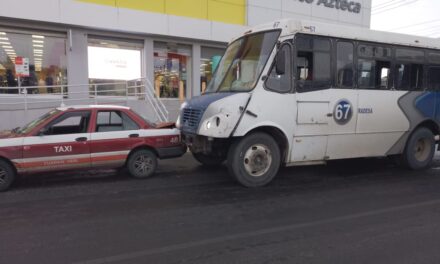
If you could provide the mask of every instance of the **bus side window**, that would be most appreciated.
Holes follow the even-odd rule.
[[[384,61],[379,61],[368,59],[358,59],[358,87],[361,89],[380,89],[384,90],[388,89],[388,81],[390,73],[390,69],[391,65],[390,62]]]
[[[297,52],[295,60],[296,66],[295,73],[294,71],[296,82],[296,88],[297,92],[307,92],[330,88],[331,84],[331,62],[330,49],[331,45],[328,38],[298,35],[296,39],[297,47]]]
[[[440,67],[430,67],[428,71],[428,89],[432,91],[440,91]]]
[[[354,71],[353,67],[354,55],[354,50],[353,43],[340,41],[337,44],[337,79],[336,86],[339,88],[353,88]]]
[[[419,64],[401,63],[402,64],[397,64],[395,69],[397,81],[396,89],[406,91],[418,91],[423,90],[423,65]]]
[[[285,93],[290,92],[292,88],[291,61],[291,46],[288,44],[284,44],[278,52],[278,56],[281,54],[284,58],[284,73],[277,73],[276,66],[277,61],[275,60],[268,77],[265,83],[265,87],[270,90],[281,93]]]

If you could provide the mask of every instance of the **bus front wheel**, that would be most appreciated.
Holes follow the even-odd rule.
[[[431,165],[433,158],[435,150],[435,141],[434,136],[431,130],[425,127],[421,127],[416,130],[410,137],[407,143],[407,145],[403,154],[403,161],[406,166],[410,169],[415,170],[422,170],[427,168]]]
[[[253,133],[234,143],[229,150],[227,160],[228,168],[230,172],[240,184],[246,187],[259,187],[264,186],[271,182],[278,172],[280,165],[280,153],[279,146],[273,138],[267,134],[263,133]]]

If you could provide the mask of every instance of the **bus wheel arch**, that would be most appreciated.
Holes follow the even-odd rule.
[[[281,159],[282,163],[285,163],[288,156],[289,146],[288,138],[287,137],[285,133],[280,129],[276,127],[272,126],[261,126],[252,129],[245,134],[245,136],[250,135],[250,134],[259,132],[268,134],[269,135],[274,138],[274,139],[277,143],[280,150]]]
[[[434,121],[430,119],[426,120],[425,120],[416,126],[413,130],[411,134],[415,132],[418,129],[422,127],[424,127],[431,130],[434,135],[440,135],[440,129],[437,123]]]

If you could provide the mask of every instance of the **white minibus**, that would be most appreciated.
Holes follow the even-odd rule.
[[[281,20],[253,28],[230,43],[205,93],[186,102],[182,105],[177,124],[181,130],[183,138],[197,160],[206,165],[216,165],[226,161],[231,174],[244,186],[255,187],[266,185],[273,180],[281,166],[324,164],[330,160],[366,157],[399,157],[408,168],[415,170],[425,169],[431,165],[439,133],[440,115],[440,40],[323,23],[288,20]]]

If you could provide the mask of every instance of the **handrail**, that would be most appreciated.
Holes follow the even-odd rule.
[[[129,101],[136,100],[145,100],[148,104],[152,106],[155,115],[159,121],[163,122],[168,121],[169,113],[162,101],[156,95],[150,81],[145,78],[136,79],[124,82],[85,84],[73,84],[69,85],[65,84],[58,85],[36,86],[10,87],[0,87],[0,100],[4,99],[8,101],[0,104],[0,111],[6,111],[1,106],[9,106],[18,105],[23,106],[24,111],[31,109],[37,104],[58,104],[62,106],[70,102],[79,102],[84,101],[88,103],[93,102],[101,105],[103,100],[110,101],[105,104],[125,102],[127,106]],[[45,88],[46,93],[38,93],[36,94],[30,93],[34,90],[40,91]],[[75,91],[74,89],[80,87],[87,88],[83,91]],[[53,93],[46,92],[48,89],[57,90]],[[116,89],[111,89],[105,86],[113,85]]]

